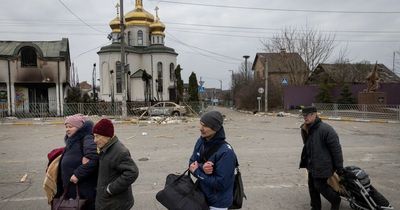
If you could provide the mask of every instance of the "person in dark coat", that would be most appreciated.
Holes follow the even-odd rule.
[[[192,173],[198,180],[200,188],[205,196],[210,209],[227,210],[232,205],[233,199],[234,173],[236,165],[236,156],[232,148],[225,140],[225,132],[223,126],[223,117],[221,113],[217,111],[210,111],[203,115],[200,120],[200,129],[201,135],[194,147],[193,153],[189,161],[189,168]],[[217,151],[208,158],[206,156],[212,147],[219,147]]]
[[[302,114],[304,119],[304,123],[301,127],[301,134],[304,144],[301,156],[300,168],[306,168],[308,172],[308,184],[312,210],[321,210],[321,204],[320,193],[331,203],[331,210],[339,210],[341,200],[340,195],[327,184],[327,179],[332,176],[334,172],[340,175],[343,173],[343,158],[342,151],[338,136],[334,129],[329,125],[321,121],[321,120],[317,115],[317,109],[312,106],[310,107],[304,107],[302,110]]]
[[[67,189],[66,199],[72,198],[76,198],[76,183],[79,188],[79,194],[81,199],[88,199],[83,209],[94,209],[94,204],[96,193],[98,162],[97,148],[92,135],[93,122],[86,120],[84,116],[80,114],[70,116],[65,119],[66,135],[64,139],[66,145],[63,153],[61,157],[59,171],[56,197],[60,197],[64,191],[64,189]]]
[[[99,173],[97,186],[96,209],[99,210],[108,210],[112,209],[125,210],[129,210],[134,204],[134,200],[131,186],[135,181],[139,174],[139,170],[132,158],[129,151],[118,139],[114,134],[114,128],[112,122],[107,119],[102,119],[94,126],[93,131],[95,142],[100,151],[99,155]]]

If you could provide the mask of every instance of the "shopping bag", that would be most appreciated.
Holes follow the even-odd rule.
[[[81,210],[83,206],[87,200],[85,199],[80,199],[78,185],[76,185],[76,198],[74,199],[65,199],[66,194],[68,191],[68,187],[65,188],[63,193],[60,198],[54,198],[52,202],[51,209],[52,210]]]

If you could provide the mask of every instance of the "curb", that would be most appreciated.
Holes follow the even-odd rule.
[[[400,121],[389,120],[371,119],[372,120],[364,119],[355,118],[339,117],[332,117],[318,116],[322,119],[325,120],[342,121],[359,122],[364,122],[369,123],[367,122],[376,123],[385,123],[396,124],[400,124]]]

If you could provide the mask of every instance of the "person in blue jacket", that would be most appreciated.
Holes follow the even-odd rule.
[[[231,206],[233,199],[234,174],[236,163],[236,156],[231,146],[225,142],[225,132],[223,126],[223,117],[221,113],[217,111],[210,111],[203,115],[200,120],[200,131],[201,135],[195,144],[193,153],[189,161],[189,169],[198,180],[200,188],[204,194],[211,210],[226,210]],[[209,151],[213,150],[214,147],[218,148],[214,154],[209,154]]]

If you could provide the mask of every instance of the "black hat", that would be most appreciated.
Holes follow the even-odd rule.
[[[217,111],[211,111],[202,115],[202,116],[200,120],[203,123],[208,127],[215,131],[217,131],[221,129],[223,122],[223,117],[221,113]]]
[[[308,107],[303,107],[302,110],[302,115],[306,115],[312,113],[316,113],[317,111],[316,107],[312,106],[306,106]]]

